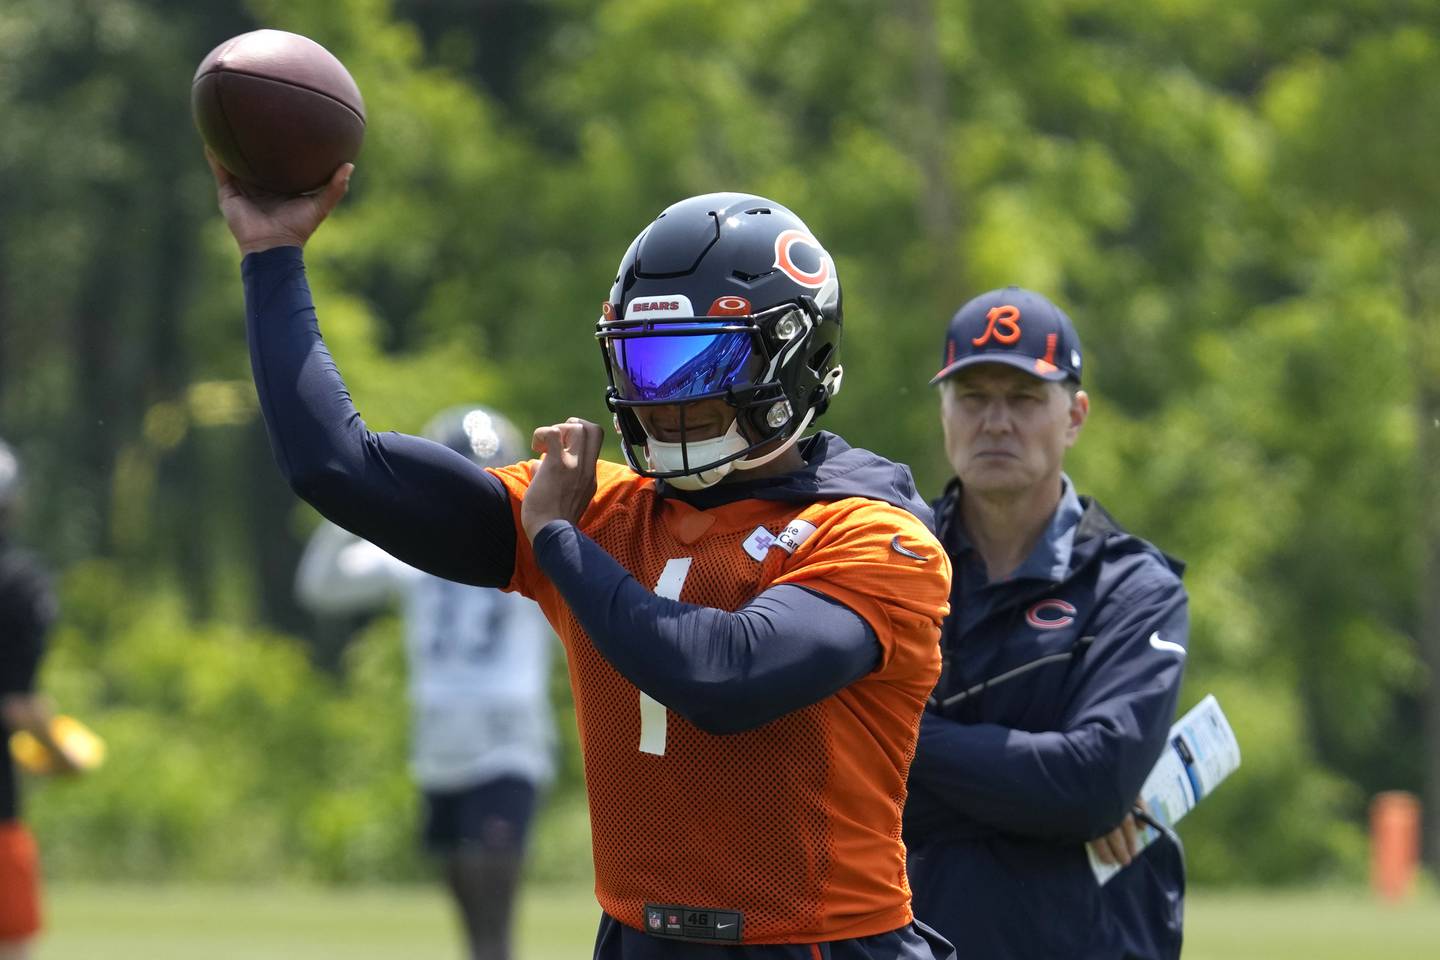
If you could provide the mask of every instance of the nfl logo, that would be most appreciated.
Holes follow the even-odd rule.
[[[652,930],[660,930],[663,922],[660,910],[652,909],[647,911],[647,925]]]

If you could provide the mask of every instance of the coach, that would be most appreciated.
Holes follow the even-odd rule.
[[[1075,443],[1089,412],[1089,397],[1080,389],[1081,347],[1069,318],[1043,295],[1011,286],[972,299],[950,320],[938,383],[945,449],[956,476],[935,504],[937,531],[954,564],[950,613],[942,633],[944,670],[926,712],[910,777],[904,829],[916,916],[956,943],[959,956],[981,960],[1049,958],[1175,958],[1180,952],[1184,877],[1183,854],[1170,838],[1137,850],[1133,802],[1162,749],[1175,711],[1185,657],[1187,601],[1178,563],[1120,527],[1095,501],[1079,497],[1063,471],[1064,454]],[[1086,858],[1087,840],[1103,860],[1128,864],[1102,887]]]

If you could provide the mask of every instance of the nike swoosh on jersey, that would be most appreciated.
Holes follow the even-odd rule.
[[[895,535],[892,539],[890,543],[891,548],[902,555],[919,560],[927,561],[931,558],[913,551],[907,548],[901,544],[899,535]]]
[[[1163,640],[1160,636],[1159,630],[1151,633],[1149,640],[1150,644],[1156,650],[1176,653],[1182,656],[1186,655],[1187,651],[1183,646],[1172,641]]]

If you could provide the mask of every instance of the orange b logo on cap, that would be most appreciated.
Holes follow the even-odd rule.
[[[988,322],[987,328],[980,337],[972,339],[972,344],[977,347],[983,346],[993,339],[1004,345],[1011,345],[1020,338],[1021,332],[1019,324],[1020,312],[1018,308],[1012,305],[1004,305],[991,308],[986,315]]]

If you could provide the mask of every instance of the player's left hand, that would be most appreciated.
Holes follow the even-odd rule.
[[[603,432],[597,424],[573,417],[564,423],[538,428],[533,434],[532,449],[542,455],[541,463],[522,500],[521,520],[526,536],[531,541],[547,523],[560,518],[576,524],[594,497],[596,489],[595,467],[603,441]]]
[[[52,751],[53,773],[59,775],[74,775],[85,772],[88,768],[73,750],[68,748],[63,744],[56,744],[60,749]]]

